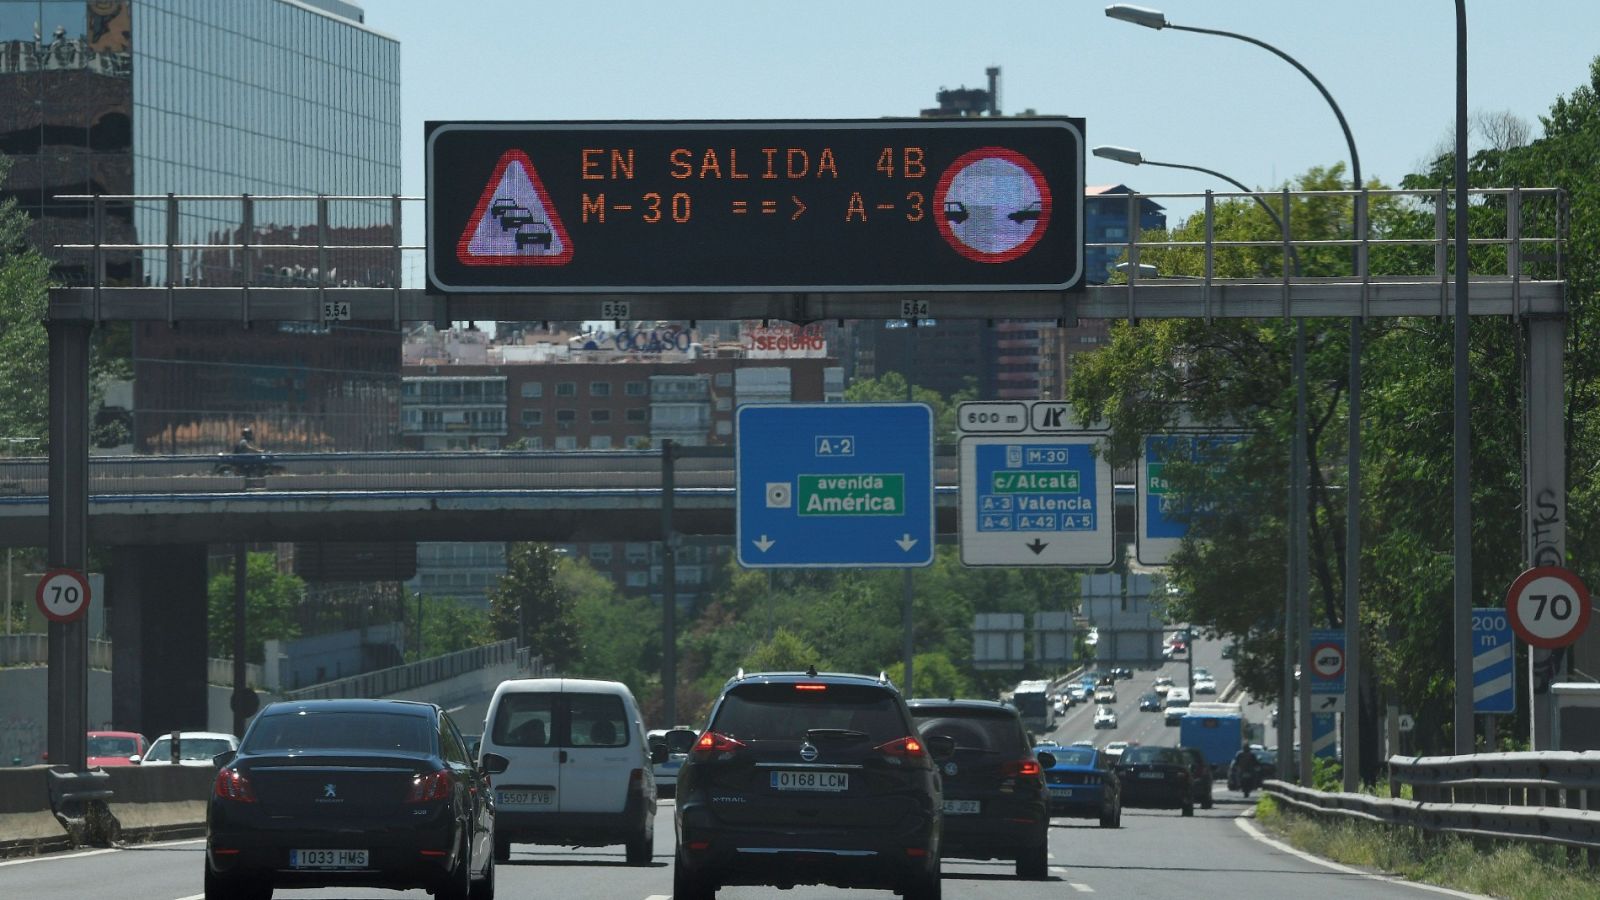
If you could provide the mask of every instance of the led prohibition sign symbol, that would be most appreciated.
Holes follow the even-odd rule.
[[[1558,648],[1575,642],[1588,626],[1591,614],[1590,597],[1586,587],[1576,574],[1560,566],[1542,566],[1528,569],[1518,576],[1508,591],[1506,604],[1511,626],[1518,636],[1530,645],[1543,648]]]
[[[67,623],[81,618],[87,609],[90,598],[89,583],[81,573],[70,569],[56,569],[46,572],[40,579],[36,592],[36,604],[41,613],[48,619],[54,622]]]
[[[1003,147],[983,147],[960,156],[942,175],[934,193],[937,228],[946,241],[962,256],[980,263],[1003,263],[1020,258],[1036,244],[1049,226],[1052,210],[1052,199],[1048,184],[1036,164],[1021,154]]]
[[[1317,677],[1327,680],[1334,680],[1340,678],[1344,672],[1345,666],[1345,655],[1343,649],[1335,643],[1324,643],[1313,648],[1312,657],[1312,670]]]

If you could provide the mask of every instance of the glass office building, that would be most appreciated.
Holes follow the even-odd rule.
[[[87,194],[338,195],[390,196],[400,192],[399,42],[367,27],[360,6],[329,0],[0,0],[0,149],[13,163],[0,189],[34,217],[30,239],[54,260],[57,280],[86,285],[94,275],[86,246],[96,240],[87,202],[59,198]],[[191,323],[178,332],[159,322],[134,325],[134,445],[138,450],[168,452],[220,450],[248,424],[271,449],[383,449],[398,445],[399,335],[384,322],[328,327]],[[385,201],[331,203],[320,223],[315,201],[260,201],[249,216],[249,243],[292,246],[245,255],[236,251],[179,251],[171,271],[166,250],[106,253],[106,282],[126,284],[233,285],[392,284],[399,278],[387,251],[337,250],[320,259],[315,245],[380,245],[393,241],[391,205]],[[180,205],[175,243],[243,243],[246,218],[242,201]],[[101,243],[164,243],[169,239],[165,201],[109,201]]]

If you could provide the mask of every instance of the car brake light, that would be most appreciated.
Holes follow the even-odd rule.
[[[696,742],[693,747],[693,754],[702,755],[731,752],[744,748],[744,744],[725,735],[707,730]]]
[[[798,683],[794,686],[796,691],[823,692],[827,690],[827,685],[814,683]]]
[[[1003,777],[1032,776],[1039,776],[1043,771],[1037,759],[1023,759],[1003,763],[1001,767],[1001,773]]]
[[[436,772],[414,775],[406,800],[407,803],[419,803],[446,800],[450,799],[453,782],[453,775],[449,769],[441,769]]]
[[[252,803],[257,801],[250,783],[247,778],[235,770],[225,768],[220,770],[214,784],[214,795],[220,798],[239,802]]]
[[[886,755],[893,757],[927,759],[926,749],[918,737],[908,736],[877,746],[875,750]]]

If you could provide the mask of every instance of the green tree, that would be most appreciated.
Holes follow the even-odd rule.
[[[741,667],[750,672],[785,672],[804,671],[813,666],[821,672],[831,668],[814,646],[786,628],[779,628],[771,639],[759,645],[745,657]]]
[[[48,339],[43,325],[49,284],[49,261],[27,243],[28,215],[18,208],[15,196],[0,200],[0,440],[4,441],[0,454],[41,454],[45,451],[48,422]],[[5,180],[11,160],[0,155],[0,183]]]
[[[572,613],[581,642],[578,656],[569,669],[573,675],[617,680],[627,684],[651,722],[660,700],[660,610],[646,597],[628,597],[621,594],[612,580],[581,561],[563,558],[558,564],[557,580],[573,597]]]
[[[917,653],[915,659],[914,674],[915,684],[911,695],[918,698],[963,698],[973,696],[971,684],[968,679],[945,653]],[[896,662],[887,668],[886,673],[890,680],[904,689],[904,666],[902,662]]]
[[[564,671],[578,659],[581,642],[578,627],[573,615],[574,597],[570,588],[557,577],[560,555],[545,543],[516,543],[507,550],[507,572],[490,591],[491,622],[496,639],[514,638],[558,671]]]
[[[299,636],[300,631],[294,615],[305,598],[305,582],[296,575],[278,572],[275,555],[268,553],[248,553],[246,567],[245,653],[248,662],[260,663],[264,661],[263,645],[266,640],[288,640]],[[215,658],[233,658],[233,610],[235,591],[235,574],[231,565],[212,576],[208,582],[208,638],[210,655]]]
[[[912,386],[911,402],[927,403],[934,412],[934,434],[936,443],[954,443],[959,436],[956,417],[960,403],[974,400],[978,397],[975,381],[969,378],[965,387],[948,398],[930,388]],[[907,403],[907,388],[905,376],[897,372],[886,372],[880,377],[854,380],[845,390],[844,399],[849,402]]]
[[[420,647],[414,647],[407,655],[410,661],[438,656],[492,643],[494,638],[488,611],[451,597],[429,597],[410,593],[405,605],[407,615],[420,617],[422,634]],[[408,623],[408,634],[415,636],[417,621]]]

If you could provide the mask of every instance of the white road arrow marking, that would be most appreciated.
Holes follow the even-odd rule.
[[[775,545],[776,541],[769,539],[767,535],[763,533],[759,539],[753,542],[758,549],[765,554],[771,547]]]
[[[904,533],[902,537],[895,542],[903,551],[908,552],[918,543],[918,539],[912,538],[908,533]]]

